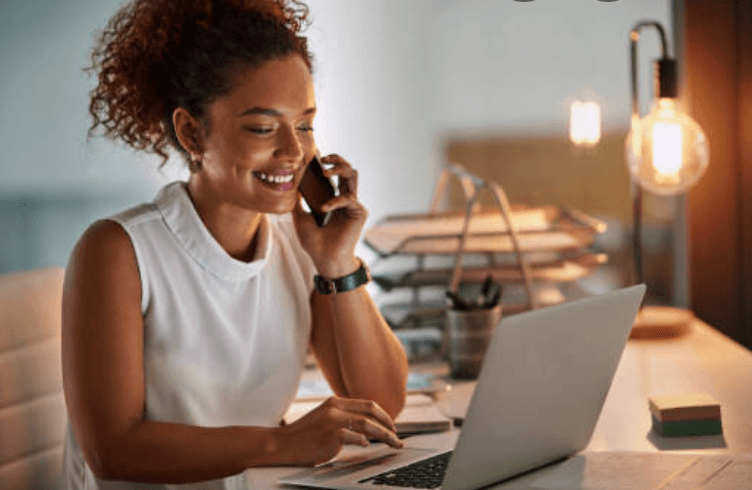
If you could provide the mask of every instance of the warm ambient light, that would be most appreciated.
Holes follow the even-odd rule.
[[[633,237],[635,283],[644,283],[642,257],[642,189],[661,195],[672,195],[685,192],[700,179],[708,167],[709,159],[709,147],[707,139],[699,125],[687,115],[677,109],[676,102],[678,91],[676,60],[668,56],[667,38],[662,25],[654,21],[643,21],[636,24],[630,35],[632,113],[631,130],[626,140],[625,149],[627,164],[632,180],[636,185],[632,185],[634,230]],[[686,332],[695,317],[690,310],[668,306],[654,306],[646,305],[641,308],[631,333],[632,337],[654,338],[677,335]],[[663,56],[654,62],[653,87],[654,102],[649,113],[642,119],[639,113],[637,47],[640,31],[647,27],[653,27],[659,32]]]
[[[628,167],[633,179],[646,189],[659,195],[672,195],[686,191],[701,178],[708,166],[709,160],[709,149],[706,137],[699,125],[687,115],[675,108],[675,98],[661,98],[653,106],[649,114],[638,121],[634,121],[626,144]]]
[[[580,147],[591,148],[598,144],[601,138],[601,116],[599,103],[593,102],[583,102],[578,100],[571,103],[570,117],[569,136],[573,144]]]

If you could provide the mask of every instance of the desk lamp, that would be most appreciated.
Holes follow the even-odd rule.
[[[642,232],[642,189],[660,195],[666,196],[684,193],[702,177],[709,163],[709,148],[706,136],[699,124],[686,114],[677,109],[677,72],[675,59],[669,58],[665,32],[660,23],[653,21],[642,21],[634,27],[630,35],[632,111],[631,128],[626,140],[625,150],[627,166],[632,180],[634,269],[636,283],[644,283],[641,236]],[[637,45],[641,29],[652,26],[659,32],[663,56],[654,63],[653,91],[654,101],[648,114],[640,119],[638,101],[637,68]],[[676,335],[686,330],[694,316],[689,310],[665,306],[644,306],[639,313],[632,333],[632,337],[651,337]]]

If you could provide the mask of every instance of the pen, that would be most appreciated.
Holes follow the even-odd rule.
[[[489,297],[489,293],[493,282],[493,278],[490,273],[486,278],[482,286],[481,290],[481,294],[478,299],[478,307],[486,307]]]
[[[464,310],[469,310],[470,306],[461,298],[456,294],[450,291],[446,291],[446,295],[451,301],[453,309]]]
[[[450,304],[453,309],[465,311],[476,309],[485,309],[492,308],[498,305],[500,301],[502,292],[502,288],[500,283],[493,281],[491,275],[483,282],[481,295],[473,302],[469,302],[461,298],[459,294],[448,290],[445,293],[446,297],[450,300]]]
[[[492,308],[498,305],[500,302],[502,291],[501,283],[494,283],[494,292],[487,297],[485,303],[483,304],[483,308]]]

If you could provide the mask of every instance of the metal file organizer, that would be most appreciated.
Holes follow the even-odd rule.
[[[443,170],[436,185],[430,210],[426,213],[388,216],[364,233],[364,243],[378,255],[378,260],[372,264],[374,282],[386,293],[401,290],[411,290],[411,299],[383,303],[380,309],[393,328],[407,328],[428,325],[442,326],[446,304],[443,296],[431,299],[421,298],[421,291],[429,288],[456,291],[472,291],[490,274],[506,288],[502,301],[505,315],[554,304],[564,301],[559,285],[575,282],[591,274],[595,268],[607,262],[607,256],[590,250],[597,234],[605,232],[606,224],[577,210],[554,206],[532,207],[511,207],[501,186],[472,174],[459,165],[453,164]],[[451,178],[459,180],[465,197],[465,211],[448,212],[439,210]],[[485,209],[480,206],[479,198],[483,192],[491,192],[495,206]],[[404,263],[407,257],[414,259],[410,266],[389,267],[390,263]]]

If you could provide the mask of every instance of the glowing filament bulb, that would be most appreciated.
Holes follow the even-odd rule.
[[[575,145],[590,148],[594,147],[601,140],[601,121],[600,106],[595,102],[591,102],[573,101],[570,107],[570,124],[569,133],[570,139]]]
[[[643,118],[633,117],[632,128],[625,142],[628,167],[633,180],[646,190],[659,195],[673,195],[687,191],[703,174],[709,165],[709,147],[707,139],[699,124],[684,113],[676,109],[675,98],[659,98],[653,105],[650,112]]]
[[[657,172],[659,178],[668,181],[678,181],[679,173],[682,167],[682,133],[679,125],[671,123],[657,122],[654,127],[653,132],[653,165]]]

